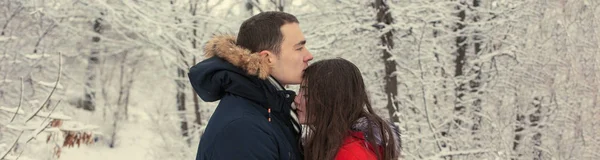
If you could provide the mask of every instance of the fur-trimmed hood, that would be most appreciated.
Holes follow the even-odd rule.
[[[378,125],[375,125],[365,117],[362,117],[357,120],[351,128],[352,130],[357,131],[365,132],[368,131],[368,125],[372,123],[375,127]],[[393,138],[395,142],[395,144],[396,152],[400,153],[401,149],[401,141],[399,129],[394,125],[390,123],[388,123],[389,126],[392,130],[393,134]],[[383,141],[381,136],[380,138],[380,129],[378,128],[373,128],[373,132],[376,137],[375,138],[375,142],[377,145],[381,145]],[[362,138],[367,139],[367,134],[364,134],[365,137]]]
[[[291,91],[284,91],[278,92],[274,85],[269,82],[269,74],[271,66],[269,66],[267,57],[261,56],[255,53],[251,53],[248,49],[243,48],[236,45],[234,36],[221,35],[215,37],[206,43],[205,49],[206,59],[191,67],[188,76],[193,88],[196,92],[204,101],[209,102],[219,100],[227,94],[231,94],[239,96],[255,102],[264,106],[282,106],[277,103],[284,103],[281,97],[286,97],[285,95],[296,94]]]
[[[271,67],[268,63],[268,58],[264,56],[260,56],[258,53],[253,53],[249,50],[236,45],[236,37],[229,35],[220,35],[216,36],[207,43],[204,49],[207,58],[215,56],[221,57],[235,66],[239,67],[247,71],[248,75],[254,75],[264,80],[268,77]]]

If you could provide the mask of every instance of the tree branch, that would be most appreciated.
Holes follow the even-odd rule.
[[[39,113],[43,107],[44,106],[48,103],[51,97],[55,91],[59,83],[61,77],[62,69],[62,53],[59,52],[59,69],[57,79],[55,84],[53,88],[43,104],[41,105],[40,106],[25,122],[27,122],[29,121]]]
[[[247,0],[247,2],[257,8],[260,12],[264,12],[264,10],[255,2],[251,0]]]
[[[19,103],[15,112],[15,113],[11,119],[10,122],[13,122],[19,112],[21,105],[22,105],[23,95],[24,86],[23,81],[23,77],[20,77],[20,81],[21,83],[20,88],[20,92]]]

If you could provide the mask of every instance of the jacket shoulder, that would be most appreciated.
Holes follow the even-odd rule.
[[[358,138],[351,135],[344,137],[344,142],[343,144],[338,151],[335,158],[337,160],[376,160],[377,156],[372,152],[372,150],[366,147],[367,142],[363,139]]]

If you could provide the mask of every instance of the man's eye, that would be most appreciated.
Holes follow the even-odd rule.
[[[297,51],[301,51],[304,47],[301,47],[296,49]]]

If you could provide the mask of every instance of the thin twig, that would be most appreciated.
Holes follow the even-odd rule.
[[[57,79],[55,84],[51,92],[48,96],[43,104],[37,109],[35,113],[30,116],[25,122],[27,122],[29,121],[39,113],[43,107],[44,106],[48,103],[51,97],[55,91],[59,83],[61,77],[62,69],[62,53],[59,52],[59,69]]]
[[[5,31],[9,24],[12,19],[16,17],[16,15],[20,13],[23,9],[24,7],[20,5],[18,9],[14,12],[11,15],[6,21],[7,22],[3,25],[2,32],[1,30],[0,35],[5,35]]]
[[[39,46],[41,42],[47,35],[49,33],[57,26],[56,24],[52,24],[51,26],[47,28],[44,32],[38,39],[34,47],[34,49],[33,53],[37,53],[37,49]]]
[[[60,104],[61,100],[59,100],[48,114],[44,120],[41,122],[43,122],[47,121],[52,113],[54,113],[55,110],[59,104]],[[43,125],[43,124],[44,123],[40,124]]]
[[[8,154],[16,145],[18,142],[24,131],[21,131],[21,132],[14,142],[13,143],[11,147],[7,149],[0,159],[1,160],[3,160]]]
[[[58,104],[60,104],[61,101],[59,100],[55,105],[51,111],[50,111],[46,117],[41,123],[40,128],[36,129],[37,130],[33,132],[35,133],[32,133],[31,137],[26,141],[27,143],[34,139],[38,135],[43,131],[45,130],[47,126],[44,126],[44,124],[49,118],[55,110],[57,108]]]
[[[11,119],[10,122],[13,122],[19,112],[21,105],[22,105],[23,95],[24,86],[23,81],[23,77],[20,77],[20,81],[21,83],[20,88],[20,92],[19,103],[15,112],[15,113]]]
[[[43,125],[45,121],[47,121],[51,115],[60,103],[61,101],[59,100],[52,110],[46,117],[44,121],[42,121],[41,126],[37,129],[34,132],[26,142],[25,144],[27,144],[36,137],[43,131],[47,128]],[[11,150],[16,146],[16,144],[22,135],[24,131],[23,129],[13,144],[0,159],[1,160],[3,160],[5,157],[9,152]],[[19,154],[16,159],[19,160],[17,159],[21,156],[24,151],[23,149]]]
[[[15,160],[18,160],[21,156],[25,150],[22,150],[16,158]]]

